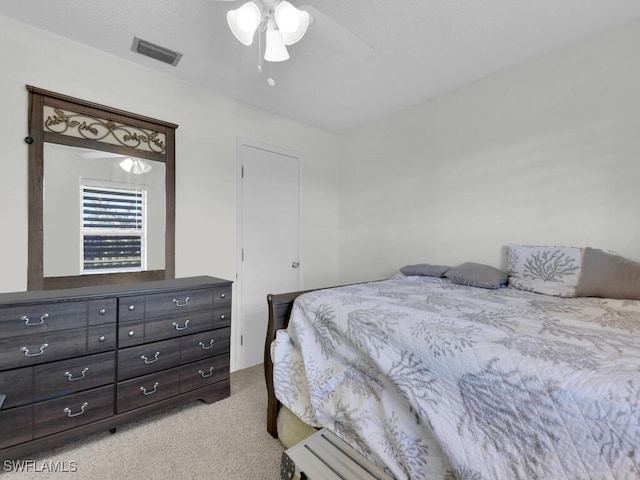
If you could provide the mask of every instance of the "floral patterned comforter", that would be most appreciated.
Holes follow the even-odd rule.
[[[288,329],[279,332],[272,348],[276,397],[308,424],[328,428],[399,479],[640,479],[640,302],[592,298],[559,298],[507,288],[490,290],[455,285],[439,278],[399,276],[389,280],[311,292],[296,298]]]

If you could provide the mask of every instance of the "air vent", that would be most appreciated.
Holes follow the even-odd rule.
[[[132,47],[132,51],[136,52],[141,54],[171,65],[176,67],[182,56],[182,54],[166,48],[138,38],[134,36]]]

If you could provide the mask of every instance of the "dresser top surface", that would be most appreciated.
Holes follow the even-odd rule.
[[[167,291],[230,286],[232,281],[209,276],[196,276],[190,277],[143,282],[84,287],[55,290],[27,291],[22,292],[0,293],[0,306],[8,306],[15,304],[60,301],[65,301],[106,297],[118,295],[118,296],[137,295],[151,293],[159,293]]]

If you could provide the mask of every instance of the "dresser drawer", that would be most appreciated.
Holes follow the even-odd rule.
[[[145,343],[145,339],[144,335],[145,331],[145,320],[143,319],[132,322],[119,323],[118,330],[118,344],[119,348],[129,347]]]
[[[28,441],[32,439],[32,405],[19,408],[0,411],[0,448],[4,448],[13,445]]]
[[[213,293],[213,304],[214,308],[216,308],[231,305],[232,293],[232,288],[230,284],[229,286],[221,287],[214,288]]]
[[[180,342],[181,356],[181,363],[191,362],[229,352],[230,346],[230,327],[211,331],[200,334],[183,337]]]
[[[149,318],[177,314],[181,315],[201,310],[211,309],[213,304],[213,290],[208,289],[197,289],[127,297],[119,298],[119,316],[120,322],[132,321],[144,318]]]
[[[172,339],[144,345],[122,349],[118,351],[118,380],[122,380],[174,367],[180,363],[180,339]]]
[[[86,353],[97,353],[110,350],[114,350],[116,346],[116,324],[107,325],[89,328],[87,331],[87,338]]]
[[[129,321],[133,321],[145,318],[145,295],[141,295],[137,296],[132,296],[120,298],[118,300],[118,318],[120,323]]]
[[[93,422],[113,415],[114,387],[111,385],[39,403],[33,405],[34,439]]]
[[[179,314],[153,321],[148,321],[145,325],[145,341],[152,341],[181,336],[204,331],[211,329],[213,324],[213,318],[211,310],[190,314]]]
[[[175,369],[171,370],[152,374],[117,383],[117,413],[122,413],[131,410],[177,395],[179,392],[179,383],[180,379],[179,372]]]
[[[19,306],[20,307],[8,307],[0,309],[0,338],[7,338],[32,334],[40,335],[61,330],[83,327],[87,325],[87,302],[68,302],[66,303],[57,303]]]
[[[199,289],[193,290],[179,291],[170,293],[147,295],[146,302],[146,317],[148,318],[160,315],[183,315],[200,310],[211,310],[213,303],[213,293],[211,289]]]
[[[82,329],[38,335],[32,335],[2,339],[0,341],[0,368],[6,369],[37,364],[81,355],[86,352],[87,334],[86,329]]]
[[[101,325],[115,323],[117,319],[117,298],[107,298],[87,301],[88,313],[88,325],[91,326]]]
[[[210,310],[197,312],[190,314],[185,313],[167,317],[163,317],[158,319],[134,322],[120,325],[119,330],[119,343],[120,347],[137,345],[142,343],[156,341],[190,334],[212,329],[213,321],[213,312]]]
[[[212,384],[229,378],[230,372],[230,358],[229,354],[225,354],[202,361],[186,365],[180,368],[180,393],[182,393]]]
[[[108,384],[114,382],[115,362],[115,352],[109,352],[63,361],[55,362],[34,367],[34,400],[41,400],[63,394],[73,393]]]
[[[231,305],[226,306],[214,309],[213,318],[213,329],[219,328],[226,327],[231,325]]]

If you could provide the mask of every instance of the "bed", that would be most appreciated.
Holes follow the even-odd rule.
[[[487,265],[456,278],[458,267],[439,275],[398,275],[386,280],[312,291],[269,296],[270,322],[265,349],[265,368],[269,397],[267,429],[277,435],[276,413],[281,404],[307,425],[327,428],[398,479],[640,479],[640,265],[601,250],[508,245],[505,278],[485,285]]]

